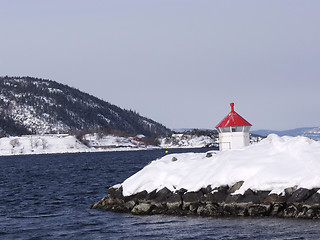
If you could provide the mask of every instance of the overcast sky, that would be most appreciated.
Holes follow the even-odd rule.
[[[0,0],[0,76],[29,76],[50,79],[73,87],[96,96],[120,107],[135,110],[142,115],[153,119],[171,128],[214,128],[230,111],[229,102],[235,102],[235,110],[253,125],[253,129],[265,129],[282,130],[301,127],[319,126],[320,114],[320,1],[272,0],[251,1],[180,0],[69,0]]]

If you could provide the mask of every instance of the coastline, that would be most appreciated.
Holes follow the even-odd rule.
[[[147,191],[140,192],[129,196],[123,196],[122,187],[118,188],[110,188],[107,196],[91,206],[92,209],[97,209],[116,212],[127,213],[138,215],[158,215],[156,214],[187,216],[216,217],[272,217],[289,218],[312,219],[320,219],[320,194],[317,192],[319,188],[313,189],[309,189],[293,187],[285,189],[285,194],[270,194],[270,191],[253,191],[249,189],[243,194],[233,194],[242,186],[243,182],[239,182],[231,186],[223,186],[213,189],[209,186],[198,191],[194,192],[187,192],[184,188],[173,192],[166,188],[148,193]]]
[[[138,141],[136,141],[131,137],[126,138],[109,135],[104,138],[98,139],[91,145],[87,145],[77,139],[75,136],[66,134],[50,134],[46,135],[28,135],[16,137],[8,137],[0,138],[0,156],[34,155],[45,154],[83,153],[96,152],[136,151],[148,150],[184,148],[182,149],[202,148],[206,147],[205,143],[200,142],[197,144],[191,144],[182,146],[176,145],[167,146],[159,145],[161,146],[146,145]]]

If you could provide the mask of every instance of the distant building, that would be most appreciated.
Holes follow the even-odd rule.
[[[140,135],[136,135],[133,139],[135,141],[140,142],[144,140],[145,138],[145,136],[141,134]]]
[[[244,147],[249,145],[249,131],[252,125],[237,113],[234,110],[234,103],[230,103],[231,108],[231,112],[219,123],[216,127],[219,133],[219,150],[221,151],[231,149],[235,149]]]

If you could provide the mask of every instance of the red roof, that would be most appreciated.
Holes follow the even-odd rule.
[[[230,103],[231,108],[231,112],[215,127],[217,128],[222,127],[226,127],[243,126],[252,126],[252,125],[237,113],[234,110],[234,103]]]

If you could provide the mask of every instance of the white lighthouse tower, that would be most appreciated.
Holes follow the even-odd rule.
[[[219,123],[216,127],[219,133],[219,150],[221,151],[231,149],[235,149],[244,147],[249,145],[249,132],[250,128],[252,125],[237,113],[234,110],[234,103],[230,103],[231,108],[231,112]]]

